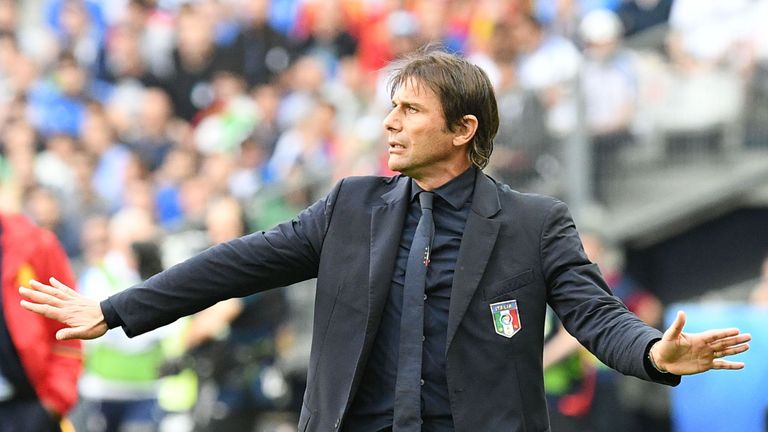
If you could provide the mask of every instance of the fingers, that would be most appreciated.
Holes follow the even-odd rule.
[[[30,280],[30,288],[19,287],[19,292],[24,299],[20,302],[22,307],[28,310],[39,314],[51,319],[60,320],[60,309],[63,299],[67,297],[64,292],[53,287],[39,282],[35,280]]]
[[[62,283],[52,276],[49,280],[52,286],[58,288],[60,291],[70,295],[76,295],[77,293],[73,289]]]
[[[41,304],[30,302],[26,300],[21,300],[20,305],[25,309],[39,314],[48,318],[58,320],[59,318],[59,309],[58,309],[47,304]]]
[[[30,291],[37,293],[41,293],[53,298],[62,299],[67,297],[67,293],[64,291],[53,286],[45,284],[35,280],[30,280]]]
[[[739,370],[744,368],[745,364],[742,362],[735,362],[723,360],[714,360],[713,362],[712,369],[725,370]]]
[[[701,333],[701,335],[705,343],[714,346],[729,338],[740,336],[740,332],[738,328],[728,328],[726,329],[719,329],[711,330]]]
[[[749,345],[745,343],[739,345],[733,346],[723,349],[715,351],[713,355],[716,359],[732,355],[743,353],[749,349]]]
[[[662,338],[669,341],[672,340],[676,340],[680,335],[684,327],[686,321],[686,317],[684,311],[678,311],[675,320],[669,328],[665,332]]]
[[[31,302],[37,303],[43,305],[49,305],[57,307],[60,305],[60,299],[53,295],[41,290],[30,289],[25,287],[20,287],[19,292],[23,298]]]
[[[713,357],[711,369],[726,370],[739,370],[744,368],[745,364],[742,362],[735,362],[721,359],[724,357],[740,354],[748,350],[749,346],[746,342],[752,339],[750,334],[740,334],[739,335],[727,337],[718,341],[714,344],[717,348],[713,353]]]
[[[713,341],[708,343],[711,348],[715,350],[721,351],[727,348],[738,345],[743,344],[751,340],[751,335],[747,333],[727,337]]]

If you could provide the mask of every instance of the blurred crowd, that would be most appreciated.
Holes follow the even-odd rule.
[[[759,23],[768,11],[765,1],[705,2],[650,0],[558,1],[493,0],[481,1],[223,0],[175,1],[1,0],[0,5],[0,105],[2,206],[21,210],[58,234],[71,258],[84,258],[89,250],[83,222],[94,214],[111,216],[126,208],[147,211],[159,232],[176,233],[202,226],[209,201],[229,195],[243,204],[249,230],[269,227],[315,199],[334,179],[353,174],[389,174],[384,161],[380,120],[390,105],[386,87],[387,63],[430,42],[463,54],[485,69],[496,87],[502,120],[490,173],[520,189],[560,194],[564,161],[563,141],[581,127],[589,134],[595,188],[598,199],[603,181],[620,161],[616,156],[654,126],[674,146],[693,134],[716,148],[733,119],[744,111],[748,85],[765,85],[752,77],[762,75],[768,50]],[[639,50],[626,47],[623,41],[659,24],[670,25],[662,45]],[[203,245],[182,241],[167,265]],[[729,79],[734,70],[743,78]]]
[[[149,276],[216,243],[286,220],[324,193],[334,180],[354,174],[388,174],[381,121],[390,106],[386,66],[393,60],[429,43],[466,56],[487,72],[497,92],[502,122],[488,172],[518,189],[562,195],[567,152],[563,148],[576,132],[586,135],[592,194],[597,201],[605,199],[610,178],[622,170],[623,155],[654,136],[666,158],[669,148],[686,149],[694,142],[716,152],[728,147],[735,122],[748,131],[738,145],[763,146],[768,130],[759,120],[766,107],[757,100],[768,93],[768,38],[763,24],[768,16],[768,0],[478,0],[30,0],[0,0],[0,208],[23,213],[57,235],[75,266],[81,290],[99,298]],[[287,304],[312,305],[306,298],[290,298],[247,298],[193,319],[177,352],[217,353],[222,347],[204,348],[209,341],[232,340],[264,365],[255,371],[234,360],[240,373],[258,377],[259,392],[229,388],[216,367],[194,364],[198,379],[196,400],[241,401],[244,393],[267,409],[290,407],[290,377],[277,376],[271,363],[301,338],[284,329],[287,321],[309,321],[306,309],[292,315]],[[149,372],[126,377],[116,366],[93,360],[86,365],[84,400],[100,407],[101,417],[82,416],[93,430],[101,430],[112,414],[104,400],[154,399],[160,390],[154,381],[159,375],[183,372],[189,361],[168,362],[160,347],[169,336],[162,332],[132,346],[124,339],[90,347],[89,356],[147,365]],[[212,404],[196,413],[197,425],[226,417]],[[218,381],[214,396],[205,392],[205,376]],[[237,328],[259,328],[258,339]],[[663,37],[652,36],[661,26]]]

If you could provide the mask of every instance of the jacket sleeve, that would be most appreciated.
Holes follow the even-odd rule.
[[[285,286],[316,277],[323,243],[341,183],[340,181],[329,194],[306,209],[290,221],[281,224],[268,231],[257,232],[210,248],[203,252],[158,274],[144,282],[114,295],[101,303],[107,317],[117,315],[116,319],[108,320],[109,326],[122,325],[127,336],[132,337],[170,323],[182,317],[200,311],[222,300],[234,297],[242,297],[268,289]]]
[[[596,265],[587,259],[574,223],[565,204],[557,202],[549,209],[542,226],[540,251],[543,272],[548,288],[548,302],[558,315],[566,329],[605,364],[625,374],[635,376],[645,380],[661,382],[667,384],[678,384],[680,377],[670,374],[650,376],[646,364],[647,350],[651,343],[662,337],[661,332],[647,325],[629,311],[619,299],[611,294]]]
[[[55,333],[64,326],[54,320],[46,319],[44,323],[51,347],[50,356],[45,362],[43,379],[35,386],[39,397],[44,405],[54,410],[60,415],[64,415],[73,407],[77,400],[77,382],[82,369],[82,360],[81,341],[77,340],[60,341],[56,340]],[[75,288],[75,278],[67,257],[63,249],[52,233],[46,232],[41,235],[41,243],[42,251],[36,254],[34,259],[35,273],[43,280],[47,280],[53,276],[68,286]]]

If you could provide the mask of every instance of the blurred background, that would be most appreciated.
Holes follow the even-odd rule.
[[[755,336],[754,349],[740,357],[749,364],[741,375],[716,372],[688,380],[672,391],[614,375],[580,351],[568,366],[547,369],[555,430],[604,431],[768,431],[768,366],[764,347],[768,332],[768,31],[768,0],[61,0],[0,0],[0,208],[23,213],[57,234],[75,265],[81,291],[100,299],[214,244],[285,221],[326,193],[333,182],[347,175],[389,175],[381,122],[390,105],[386,84],[388,62],[430,42],[464,56],[486,70],[497,92],[501,124],[487,173],[519,190],[557,196],[569,204],[591,258],[598,263],[616,294],[645,321],[662,328],[667,315],[681,308],[690,311],[690,322],[705,327],[738,325]],[[76,431],[137,430],[295,431],[309,346],[313,292],[312,281],[274,293],[226,302],[132,344],[123,339],[87,345],[87,364],[81,387],[82,402],[69,418]],[[125,408],[149,400],[135,417]],[[146,368],[140,373],[124,374],[126,365]]]

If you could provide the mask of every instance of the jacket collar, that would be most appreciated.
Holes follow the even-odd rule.
[[[481,170],[477,170],[476,174],[472,208],[473,212],[484,218],[490,218],[497,214],[501,208],[498,194],[496,189],[497,187],[495,181],[486,175]]]
[[[395,183],[394,187],[390,190],[382,195],[382,199],[389,205],[393,204],[399,200],[405,200],[408,198],[410,190],[410,178],[406,176],[402,175],[398,175],[390,180]]]

